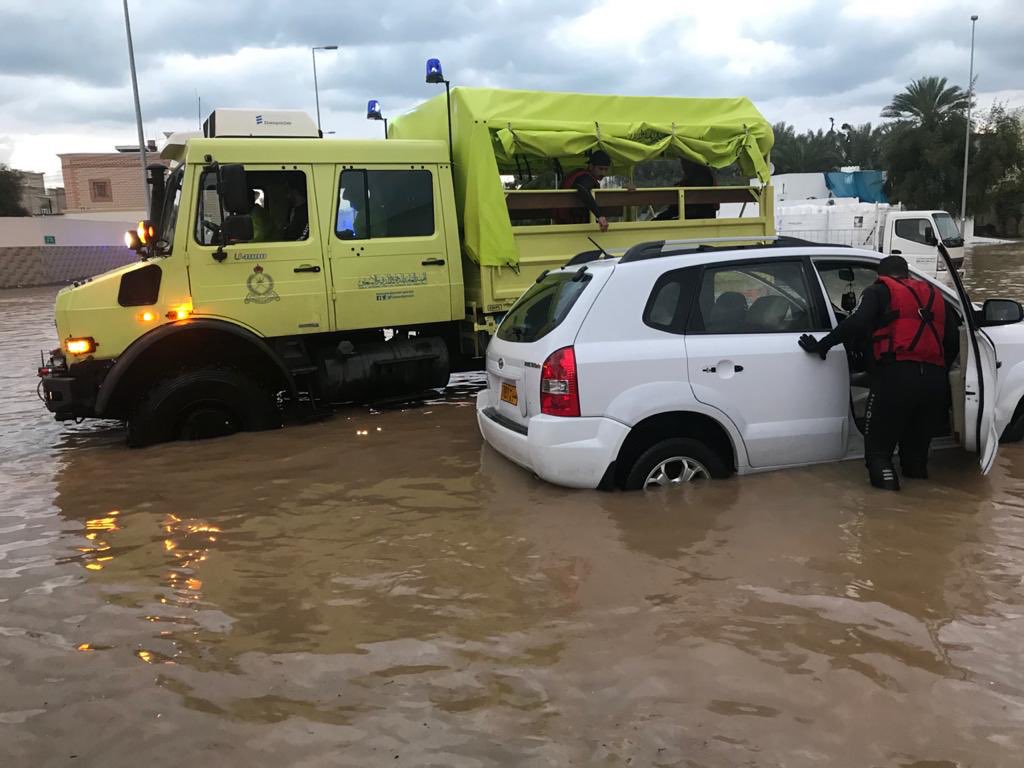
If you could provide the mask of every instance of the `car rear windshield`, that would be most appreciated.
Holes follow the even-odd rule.
[[[503,320],[497,332],[497,338],[510,342],[529,343],[540,339],[559,326],[591,280],[591,275],[584,273],[558,273],[549,275],[528,289]]]

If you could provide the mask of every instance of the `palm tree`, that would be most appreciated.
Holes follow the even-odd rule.
[[[909,121],[919,125],[932,125],[951,113],[966,112],[970,97],[959,86],[947,85],[946,77],[926,76],[911,82],[903,92],[895,95],[889,105],[883,109],[880,116]]]

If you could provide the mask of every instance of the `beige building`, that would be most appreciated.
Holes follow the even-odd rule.
[[[119,147],[117,152],[107,153],[78,153],[60,154],[66,199],[66,213],[109,213],[146,211],[146,191],[137,147],[128,147]],[[159,157],[154,144],[147,152],[147,164],[166,163]]]

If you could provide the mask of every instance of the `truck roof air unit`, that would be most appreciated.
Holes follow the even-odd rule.
[[[261,137],[319,138],[320,134],[313,119],[306,113],[300,110],[219,109],[212,112],[203,125],[203,135],[208,138],[219,137]]]

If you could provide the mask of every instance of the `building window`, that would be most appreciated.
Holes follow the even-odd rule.
[[[90,196],[92,202],[113,202],[112,195],[111,185],[109,180],[90,180]]]

